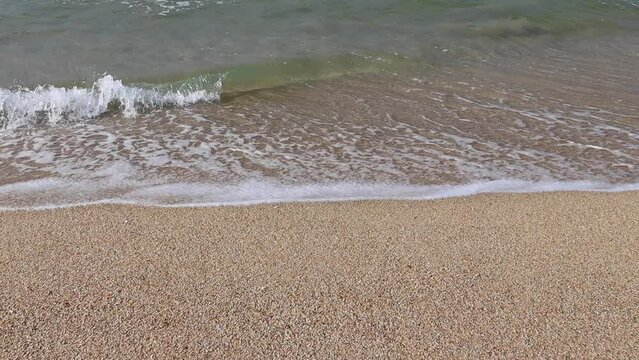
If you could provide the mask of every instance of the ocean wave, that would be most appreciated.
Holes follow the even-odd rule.
[[[121,113],[126,117],[134,117],[138,115],[139,111],[167,106],[183,106],[202,101],[219,101],[222,84],[222,77],[218,76],[214,78],[204,76],[185,82],[160,86],[141,85],[137,86],[129,86],[107,74],[95,81],[90,88],[72,87],[58,87],[50,85],[41,85],[32,89],[26,88],[10,89],[0,88],[0,128],[11,129],[39,124],[49,124],[53,125],[63,122],[79,122],[94,118],[111,111]]]

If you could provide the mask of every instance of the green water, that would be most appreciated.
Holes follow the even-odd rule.
[[[600,1],[596,0],[539,1],[527,0],[404,0],[308,1],[281,0],[207,1],[131,0],[127,1],[73,0],[0,0],[0,86],[79,83],[107,73],[129,82],[160,82],[164,79],[186,79],[198,74],[225,73],[231,90],[249,90],[261,86],[285,83],[290,80],[332,76],[344,73],[374,71],[397,71],[390,65],[394,60],[433,64],[456,61],[479,54],[488,55],[506,48],[545,46],[553,42],[573,38],[577,41],[598,37],[639,34],[639,2],[635,0]]]

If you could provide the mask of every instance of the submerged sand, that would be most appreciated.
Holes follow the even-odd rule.
[[[369,358],[374,356],[394,358],[445,357],[455,358],[516,357],[635,358],[639,356],[639,192],[614,194],[572,193],[489,195],[433,201],[381,201],[338,203],[292,204],[196,209],[168,209],[125,206],[97,206],[49,211],[0,213],[0,358],[184,358],[189,357],[212,358],[269,356]]]

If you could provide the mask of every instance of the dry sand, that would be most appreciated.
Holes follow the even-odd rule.
[[[375,356],[387,358],[448,357],[452,358],[511,357],[639,358],[639,193],[600,194],[554,193],[519,195],[491,195],[423,202],[398,201],[273,205],[200,209],[167,209],[120,206],[98,206],[51,211],[0,213],[0,358],[188,358],[265,357],[286,356],[364,358]]]

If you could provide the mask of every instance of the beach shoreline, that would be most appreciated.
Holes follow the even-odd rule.
[[[639,355],[639,296],[639,191],[619,193],[567,192],[512,194],[488,194],[434,200],[291,203],[201,208],[163,208],[120,205],[100,205],[50,210],[0,212],[0,357],[15,358],[52,357],[253,357],[257,356],[366,357],[544,357],[627,358]]]

